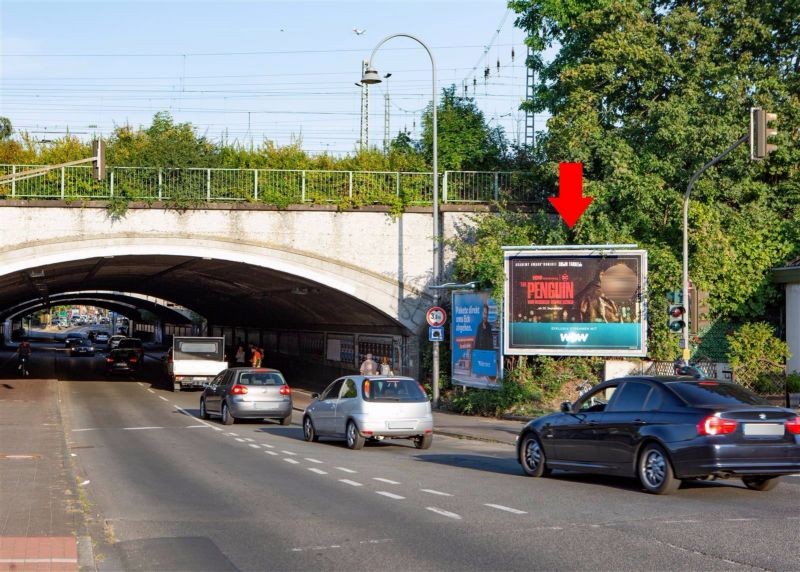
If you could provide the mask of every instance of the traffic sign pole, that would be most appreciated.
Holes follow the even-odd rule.
[[[439,341],[433,341],[432,368],[433,366],[432,379],[432,404],[433,408],[438,408],[440,395],[439,390],[439,367],[440,363]],[[426,313],[426,321],[430,327],[441,327],[445,324],[447,317],[445,310],[438,306],[432,306]]]

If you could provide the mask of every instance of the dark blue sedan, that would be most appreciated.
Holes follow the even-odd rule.
[[[737,384],[714,380],[698,380],[686,377],[655,377],[641,376],[611,380],[598,385],[583,395],[574,404],[563,402],[560,412],[541,417],[526,424],[518,438],[517,457],[527,475],[537,477],[547,475],[554,469],[637,477],[646,491],[655,494],[668,494],[675,491],[683,479],[740,478],[748,488],[761,491],[773,490],[782,475],[800,472],[800,418],[793,410],[774,406]]]

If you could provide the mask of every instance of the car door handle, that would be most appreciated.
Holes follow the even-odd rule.
[[[633,422],[634,425],[645,425],[646,423],[646,421],[641,419],[635,419]]]

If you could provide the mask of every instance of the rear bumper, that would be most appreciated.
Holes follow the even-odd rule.
[[[292,414],[293,407],[291,399],[286,401],[266,402],[242,401],[233,401],[229,403],[230,411],[235,418],[283,418]]]
[[[680,478],[698,477],[708,475],[725,476],[768,475],[776,476],[800,472],[800,443],[755,443],[749,444],[709,445],[688,448],[680,452],[673,460],[676,475]]]
[[[422,435],[433,432],[433,418],[428,419],[423,419],[409,420],[405,423],[398,420],[372,419],[367,418],[355,419],[357,426],[362,434],[369,437],[408,438]]]

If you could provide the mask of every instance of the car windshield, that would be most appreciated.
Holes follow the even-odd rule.
[[[753,405],[770,405],[767,401],[744,388],[736,384],[709,380],[696,382],[677,382],[669,383],[669,386],[692,406],[713,405],[736,405],[740,404]]]
[[[427,397],[415,380],[409,379],[368,379],[363,381],[362,388],[365,399],[369,401],[389,401],[422,402],[427,401]]]
[[[278,372],[242,372],[239,377],[238,383],[242,385],[261,386],[276,386],[285,385],[286,383],[282,375]]]

